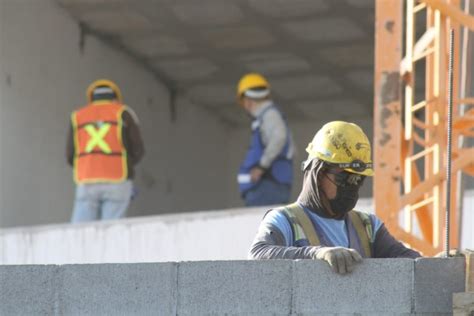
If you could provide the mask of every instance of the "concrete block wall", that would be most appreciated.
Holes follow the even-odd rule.
[[[464,267],[462,258],[445,259],[368,259],[358,266],[351,275],[336,275],[324,261],[301,260],[233,261],[215,261],[167,263],[117,264],[47,266],[0,266],[0,314],[15,315],[177,315],[446,315],[452,314],[452,294],[464,291]],[[450,277],[441,277],[443,273]]]

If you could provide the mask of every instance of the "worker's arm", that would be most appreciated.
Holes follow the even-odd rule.
[[[123,136],[124,145],[127,151],[128,156],[133,165],[137,164],[143,157],[145,152],[144,146],[140,131],[138,124],[138,120],[136,116],[132,110],[128,108],[122,115],[123,124],[124,124]]]
[[[313,259],[326,261],[330,266],[334,272],[342,274],[353,272],[356,264],[361,262],[362,258],[358,252],[352,249],[341,247],[306,246],[300,247],[288,246],[286,242],[283,234],[278,228],[271,224],[263,222],[260,226],[258,233],[251,247],[249,254],[249,259]]]
[[[261,223],[257,234],[251,247],[249,254],[250,259],[313,259],[318,247],[313,247],[309,246],[303,247],[293,247],[293,234],[291,226],[284,214],[278,210],[271,210],[266,214]]]
[[[282,151],[286,143],[287,137],[287,130],[286,125],[281,115],[278,111],[274,109],[270,109],[263,115],[260,130],[262,142],[265,148],[259,164],[263,168],[267,169],[271,166],[273,162],[278,156]]]
[[[70,166],[73,166],[74,154],[74,146],[73,133],[72,124],[70,124],[67,138],[66,153],[66,157],[67,161]]]
[[[251,246],[249,253],[249,259],[313,259],[315,256],[318,247],[307,246],[305,247],[298,247],[286,246],[285,238],[280,230],[272,224],[263,221],[260,226],[257,234]]]
[[[422,256],[419,253],[413,250],[406,247],[392,236],[387,229],[383,223],[380,228],[376,232],[374,244],[374,258],[417,258]]]
[[[277,211],[270,211],[265,217],[260,225],[259,230],[250,250],[249,255],[249,259],[314,259],[326,261],[336,273],[345,274],[353,271],[356,264],[362,261],[362,258],[358,252],[352,249],[341,247],[306,246],[298,247],[292,246],[293,242],[291,227],[286,217]]]

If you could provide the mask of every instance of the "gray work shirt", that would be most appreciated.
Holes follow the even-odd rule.
[[[264,146],[264,151],[259,163],[263,168],[269,168],[282,151],[286,143],[287,137],[287,133],[289,133],[289,150],[286,158],[291,159],[293,158],[295,150],[292,136],[281,113],[275,108],[271,108],[263,114],[261,118],[260,133],[262,142]],[[253,114],[256,118],[262,113],[268,108],[274,105],[272,101],[264,101]]]

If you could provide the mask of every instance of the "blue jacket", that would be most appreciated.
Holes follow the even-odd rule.
[[[242,195],[253,188],[258,183],[253,183],[250,178],[250,170],[256,166],[258,166],[264,152],[265,148],[261,138],[260,126],[261,126],[264,114],[271,109],[276,110],[283,117],[279,109],[272,104],[256,117],[252,123],[252,133],[250,145],[244,160],[239,169],[238,177],[239,188]],[[273,180],[283,184],[291,185],[293,176],[292,167],[292,159],[287,157],[290,149],[290,134],[287,124],[286,126],[286,142],[281,152],[273,162],[267,172],[266,176],[270,176]]]

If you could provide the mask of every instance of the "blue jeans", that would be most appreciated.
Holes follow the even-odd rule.
[[[286,184],[282,184],[269,179],[265,178],[260,180],[256,186],[247,192],[245,194],[244,198],[246,206],[262,206],[266,205],[287,204],[289,203],[291,191],[291,186]]]
[[[126,212],[130,202],[132,191],[132,182],[129,180],[121,183],[112,183],[83,184],[76,186],[76,195],[71,223],[84,222],[98,220],[116,219],[125,217]]]

